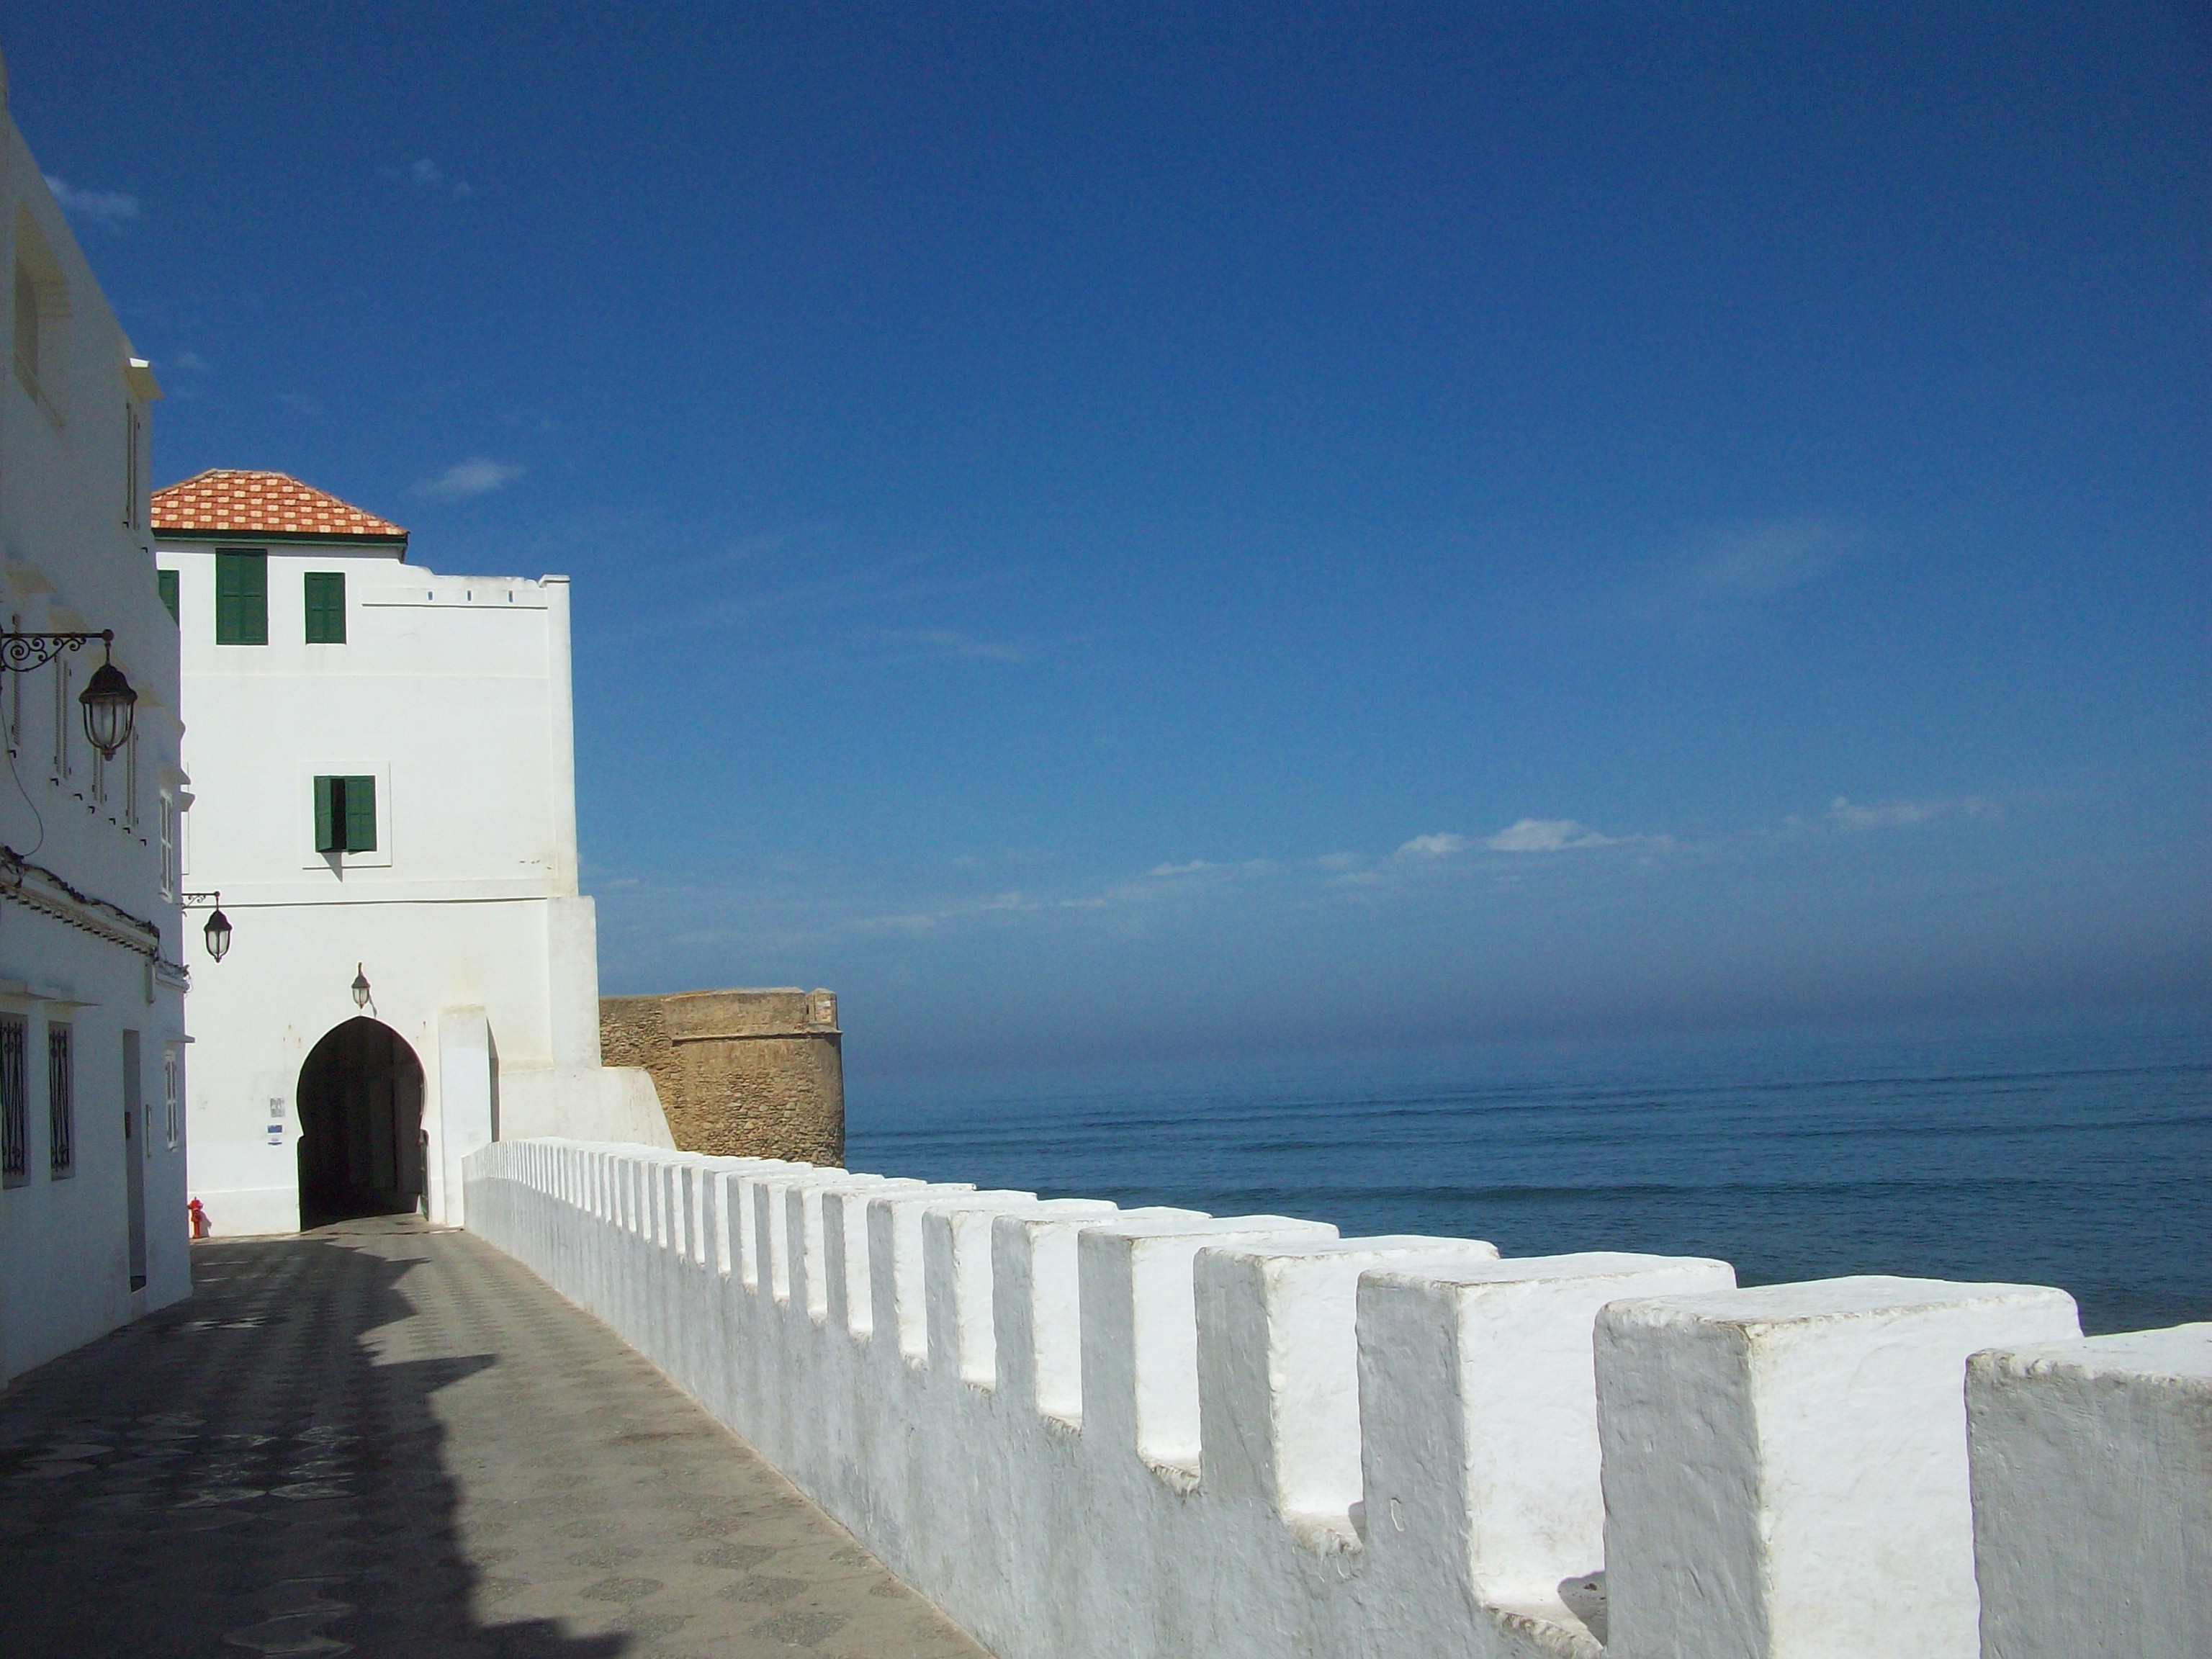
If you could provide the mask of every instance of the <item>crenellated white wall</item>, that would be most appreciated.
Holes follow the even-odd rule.
[[[1484,1656],[1970,1659],[1978,1653],[1975,1540],[2011,1535],[1974,1503],[2063,1509],[2037,1474],[2008,1485],[1969,1471],[1965,1382],[1969,1356],[2079,1338],[2072,1299],[2041,1287],[1865,1278],[1739,1291],[1725,1262],[1609,1252],[1504,1261],[1485,1243],[1415,1237],[1341,1240],[1328,1224],[1273,1216],[1223,1218],[634,1147],[544,1140],[497,1142],[467,1160],[467,1224],[605,1321],[1002,1659]],[[2161,1631],[2204,1629],[2206,1552],[2191,1532],[2160,1582]],[[2128,1395],[2132,1411],[2203,1410],[2202,1384]],[[2140,1488],[2180,1522],[2203,1469]],[[2038,1642],[2030,1607],[2004,1659],[2060,1659],[2063,1640]],[[1982,1403],[1973,1444],[2034,1437]],[[2142,1445],[2203,1445],[2198,1435],[2137,1433]],[[2154,1640],[2095,1650],[2179,1655]],[[1978,1388],[2003,1391],[1984,1356]]]

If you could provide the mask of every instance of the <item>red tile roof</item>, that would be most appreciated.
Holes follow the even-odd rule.
[[[216,468],[159,490],[152,495],[153,526],[157,532],[246,534],[279,538],[293,536],[404,541],[410,534],[404,528],[279,472]]]

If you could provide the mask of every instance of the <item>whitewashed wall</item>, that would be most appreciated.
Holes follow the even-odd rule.
[[[568,579],[449,576],[402,561],[396,544],[288,544],[280,537],[245,532],[217,541],[164,539],[159,562],[179,574],[186,763],[198,794],[184,851],[185,886],[217,892],[235,930],[229,954],[216,964],[195,935],[191,1182],[216,1235],[287,1232],[299,1226],[297,1082],[316,1042],[357,1014],[349,990],[359,965],[374,988],[373,1014],[409,1043],[422,1068],[429,1215],[461,1221],[460,1158],[493,1136],[564,1134],[672,1145],[648,1078],[600,1069],[595,910],[577,886]],[[267,549],[268,644],[215,642],[215,555],[218,544]],[[312,780],[318,773],[377,778],[378,848],[367,855],[314,851]],[[313,570],[344,575],[348,637],[343,644],[307,644],[303,576]]]
[[[1339,1239],[1328,1225],[1279,1217],[1224,1218],[909,1182],[799,1165],[547,1141],[492,1146],[470,1158],[469,1225],[607,1322],[1003,1659],[1207,1656],[1638,1656],[1906,1655],[1966,1659],[1978,1652],[1964,1378],[1970,1353],[2078,1335],[2072,1300],[2054,1289],[1875,1278],[1738,1291],[1724,1262],[1607,1253],[1506,1261],[1484,1243],[1432,1238]]]
[[[1971,1364],[1967,1386],[1983,1640],[1986,1659],[2172,1659],[2212,1654],[2212,1322],[1979,1353]]]
[[[0,776],[0,843],[65,883],[0,865],[0,1009],[27,1026],[29,1164],[23,1184],[0,1188],[0,1382],[190,1292],[182,1137],[169,1135],[161,1099],[164,1057],[185,1054],[178,907],[161,890],[160,792],[180,786],[177,634],[158,599],[146,501],[145,447],[156,385],[119,327],[12,116],[0,117],[0,622],[10,632],[115,630],[114,660],[139,694],[135,747],[103,763],[84,738],[76,697],[103,659],[97,643],[33,672],[0,676],[0,734],[10,776]],[[46,1035],[58,1023],[70,1027],[75,1060],[75,1164],[58,1178],[49,1167]],[[14,335],[14,276],[20,267],[36,289],[36,345]],[[145,1284],[133,1290],[129,1238],[135,1189],[145,1224]],[[128,1044],[138,1052],[140,1097],[126,1137]]]

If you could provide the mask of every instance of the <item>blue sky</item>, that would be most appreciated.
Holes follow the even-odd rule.
[[[574,576],[580,816],[608,990],[818,982],[841,990],[856,1068],[1243,1051],[1691,1024],[2205,1000],[2209,973],[2207,347],[2212,337],[2207,30],[2182,7],[1055,7],[54,6],[0,3],[15,111],[168,400],[155,428],[161,482],[215,465],[279,467],[408,524],[432,567]]]

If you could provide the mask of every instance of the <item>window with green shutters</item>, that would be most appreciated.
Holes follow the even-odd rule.
[[[305,613],[305,639],[307,643],[346,643],[345,579],[343,573],[309,573],[304,575]]]
[[[317,852],[369,852],[377,850],[375,783],[374,776],[318,776],[314,780],[315,844]]]
[[[265,645],[267,641],[267,556],[264,550],[221,550],[216,552],[216,643],[234,645]]]
[[[173,569],[157,570],[157,590],[161,599],[174,622],[180,620],[179,574]]]

